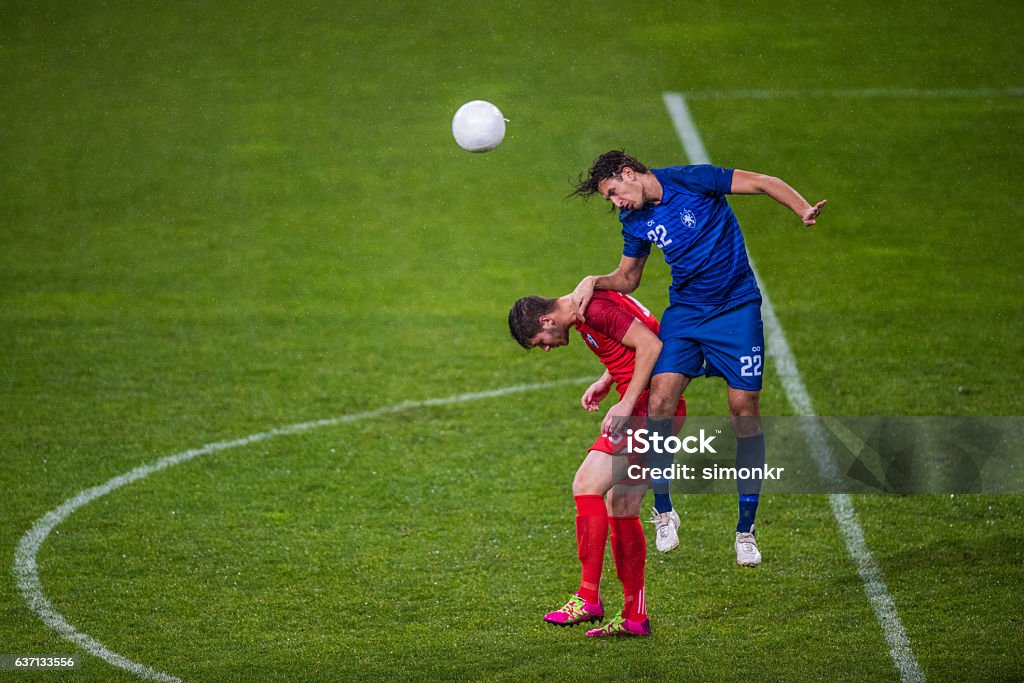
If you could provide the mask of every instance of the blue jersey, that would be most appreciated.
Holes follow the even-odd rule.
[[[740,226],[725,197],[731,190],[733,170],[710,165],[690,165],[651,169],[664,190],[659,205],[620,212],[624,242],[623,255],[630,257],[648,256],[652,244],[661,248],[672,275],[669,297],[671,303],[707,305],[728,302],[739,303],[760,298],[760,293],[748,260]]]

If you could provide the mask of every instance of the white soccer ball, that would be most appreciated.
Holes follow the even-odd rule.
[[[492,103],[481,100],[474,100],[462,105],[455,114],[452,121],[452,133],[459,146],[470,152],[487,152],[498,146],[504,138],[506,127],[504,118],[500,110]]]

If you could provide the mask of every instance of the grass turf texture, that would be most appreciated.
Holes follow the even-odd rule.
[[[609,271],[621,246],[613,218],[599,205],[562,204],[571,178],[605,148],[623,146],[656,166],[684,161],[660,95],[665,90],[876,88],[944,89],[1019,86],[1021,10],[1014,3],[739,7],[649,5],[614,14],[589,4],[496,6],[347,3],[347,7],[230,8],[181,3],[84,7],[7,3],[0,16],[0,346],[1,545],[7,558],[32,521],[79,491],[164,455],[285,425],[415,400],[600,371],[580,343],[549,357],[523,353],[507,337],[504,313],[518,295],[567,292],[583,273]],[[577,581],[568,483],[598,420],[574,408],[581,385],[350,424],[211,455],[135,483],[83,508],[58,528],[38,556],[43,587],[69,621],[123,655],[188,680],[334,680],[357,676],[522,680],[557,674],[571,680],[896,678],[882,634],[823,497],[771,497],[758,511],[765,565],[751,573],[730,566],[734,499],[710,495],[683,500],[682,547],[667,558],[650,553],[648,588],[655,639],[597,644],[540,623],[540,614],[562,603]],[[691,110],[714,162],[781,175],[810,198],[831,200],[819,227],[807,232],[769,199],[740,197],[733,202],[819,414],[1020,414],[1022,215],[1013,191],[1024,160],[1024,98],[731,99],[690,98]],[[860,519],[926,676],[1021,679],[1022,518],[1018,497],[857,497]],[[27,610],[8,571],[0,580],[0,651],[43,654],[73,651]],[[512,119],[504,146],[487,155],[467,155],[451,141],[447,122],[459,103],[490,98]],[[694,413],[723,414],[724,386],[699,380],[687,394]],[[664,305],[668,269],[653,257],[638,295],[656,311]],[[70,680],[134,680],[131,675],[88,656]],[[764,413],[791,412],[769,362]],[[621,600],[609,562],[605,586],[611,609]]]

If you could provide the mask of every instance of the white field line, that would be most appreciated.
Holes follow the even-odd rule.
[[[794,89],[772,90],[748,89],[696,91],[687,91],[684,96],[691,100],[728,99],[752,99],[761,100],[784,99],[859,99],[886,98],[931,99],[1024,97],[1024,87],[1005,87],[999,88],[953,89],[874,88],[862,89]]]
[[[143,678],[168,683],[182,683],[180,678],[153,669],[114,652],[92,637],[73,626],[53,606],[43,592],[37,566],[37,556],[44,542],[53,530],[79,508],[126,485],[162,470],[202,456],[275,438],[421,408],[450,405],[590,381],[592,377],[515,386],[418,401],[409,401],[364,412],[290,425],[232,440],[216,442],[162,458],[115,477],[100,485],[81,491],[38,519],[20,540],[16,549],[13,570],[19,591],[31,610],[50,628],[63,638],[76,644],[84,651]]]
[[[852,559],[864,584],[866,594],[876,614],[889,648],[890,655],[903,682],[922,682],[925,677],[912,651],[909,639],[896,610],[895,604],[889,593],[881,571],[866,544],[862,529],[856,517],[852,498],[847,494],[830,494],[829,499],[833,513]],[[766,352],[770,349],[787,398],[797,415],[815,416],[812,402],[762,280],[754,269],[762,294],[762,311],[766,334]],[[710,159],[701,141],[682,94],[665,92],[663,98],[687,154],[692,163],[710,163]],[[804,430],[821,476],[827,484],[835,486],[840,480],[824,429],[818,420],[806,420]]]

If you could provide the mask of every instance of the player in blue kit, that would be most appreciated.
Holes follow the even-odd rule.
[[[674,408],[692,378],[699,376],[722,376],[727,382],[729,407],[737,440],[737,467],[754,467],[765,463],[765,444],[760,419],[760,395],[765,352],[760,293],[746,254],[743,236],[726,194],[766,194],[793,211],[807,227],[814,224],[826,201],[812,205],[784,181],[771,176],[709,165],[676,166],[650,169],[623,151],[613,150],[598,157],[572,194],[586,198],[598,193],[619,209],[624,246],[619,266],[608,275],[584,277],[571,296],[574,304],[584,317],[595,288],[629,293],[637,289],[652,244],[662,250],[672,276],[668,307],[661,320],[662,352],[652,372],[647,430],[669,436]],[[761,481],[739,481],[739,516],[734,547],[739,565],[756,567],[762,560],[753,531]],[[654,480],[656,527],[676,533],[679,516],[673,511],[668,480]],[[672,465],[671,453],[647,459],[654,466]]]

